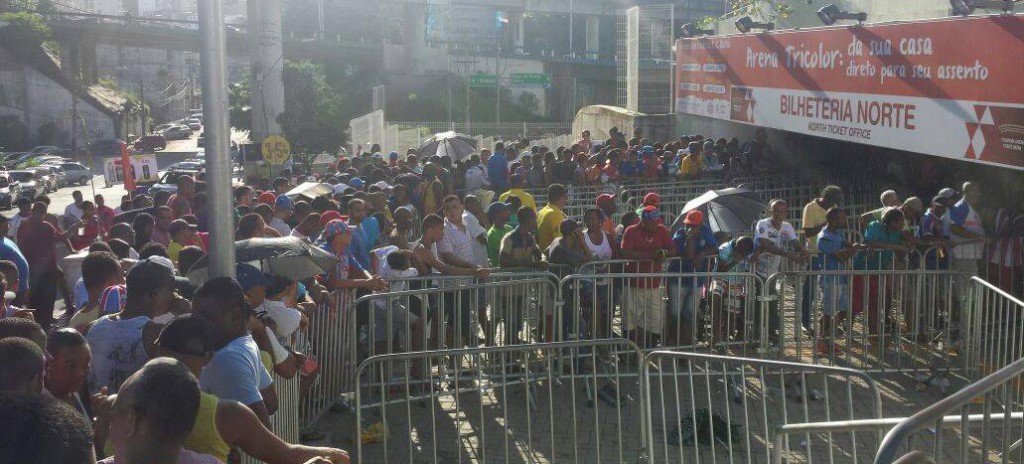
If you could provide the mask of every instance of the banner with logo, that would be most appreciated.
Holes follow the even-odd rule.
[[[1024,170],[1024,85],[1024,17],[1003,15],[986,17],[956,18],[914,22],[686,39],[677,40],[676,111],[680,112],[818,136]]]
[[[153,183],[159,181],[159,174],[155,155],[130,155],[119,158],[104,158],[104,169],[105,183],[107,187],[124,182],[126,191],[134,191],[137,183]],[[124,159],[128,160],[126,169]],[[125,172],[128,173],[127,182]]]

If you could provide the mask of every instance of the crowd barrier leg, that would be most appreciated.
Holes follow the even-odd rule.
[[[644,401],[635,372],[621,371],[617,362],[604,361],[595,354],[600,351],[613,353],[613,359],[631,358],[630,365],[640,364],[640,352],[634,344],[620,339],[545,343],[380,355],[369,358],[360,365],[356,395],[356,417],[361,429],[378,431],[372,440],[358,439],[353,462],[434,463],[486,462],[493,463],[544,462],[606,463],[635,462],[645,454],[643,448]],[[432,366],[422,380],[401,374],[409,371],[415,362]],[[485,358],[499,361],[487,367],[479,363]],[[385,372],[399,373],[391,378]]]

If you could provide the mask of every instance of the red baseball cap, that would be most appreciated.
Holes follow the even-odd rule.
[[[610,203],[608,202],[614,203],[614,196],[610,194],[604,193],[606,194],[601,194],[597,197],[596,202],[599,206],[603,203]]]
[[[686,213],[683,223],[687,225],[702,225],[703,223],[704,216],[702,212],[697,210],[693,210]]]
[[[276,201],[276,195],[271,192],[265,192],[260,194],[258,198],[258,202],[272,206],[274,206]]]
[[[652,192],[647,194],[646,194],[643,200],[643,205],[647,205],[656,206],[660,203],[661,197],[656,193]]]
[[[329,222],[333,220],[338,220],[343,219],[341,215],[338,211],[330,210],[322,213],[320,222],[322,227],[325,226]]]

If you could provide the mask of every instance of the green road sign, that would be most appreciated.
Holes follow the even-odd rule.
[[[472,87],[486,87],[493,88],[497,86],[497,76],[493,74],[474,74],[470,76],[470,81],[469,85]]]
[[[509,79],[509,87],[520,88],[546,88],[550,87],[551,83],[550,75],[546,73],[511,73]]]

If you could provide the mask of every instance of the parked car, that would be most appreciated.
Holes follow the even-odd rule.
[[[0,172],[0,208],[7,210],[12,208],[16,199],[20,197],[21,191],[20,184],[11,180],[7,172]]]
[[[66,185],[74,184],[87,185],[92,177],[92,173],[90,169],[79,163],[71,162],[49,162],[46,164],[56,166],[61,169],[65,176],[66,180]]]
[[[202,128],[202,124],[201,119],[195,118],[193,118],[188,120],[187,125],[190,129],[195,130],[199,130]]]
[[[43,193],[46,194],[53,192],[59,189],[58,181],[49,169],[37,166],[35,167],[26,168],[23,170],[35,172],[37,180],[44,186]]]
[[[162,134],[166,140],[174,140],[187,139],[192,136],[193,132],[189,127],[182,125],[174,125],[162,131]]]
[[[44,183],[40,181],[37,172],[26,170],[15,170],[8,173],[9,182],[18,183],[20,190],[20,197],[25,197],[34,201],[37,196],[45,194],[44,190],[45,188]]]
[[[101,139],[88,143],[88,149],[94,157],[107,157],[120,156],[121,146],[120,144],[125,141],[118,139]],[[80,157],[85,155],[85,150],[80,148],[79,153]]]
[[[164,136],[159,134],[149,134],[141,137],[133,143],[134,148],[141,151],[151,151],[162,150],[166,148],[166,140]]]
[[[33,148],[30,152],[34,154],[41,154],[48,153],[54,150],[58,150],[61,148],[54,146],[49,146],[43,145],[45,146],[37,146]]]
[[[52,190],[55,190],[65,187],[67,185],[67,181],[66,176],[62,170],[58,167],[51,164],[40,164],[34,168],[45,169],[48,174],[54,181],[56,188]]]
[[[203,170],[205,163],[201,161],[197,160],[185,160],[171,165],[166,168],[166,171],[170,172],[189,171],[193,171],[197,172]]]
[[[205,132],[200,132],[200,133],[197,139],[197,147],[201,147],[200,148],[205,146]]]
[[[161,191],[166,191],[172,194],[177,193],[177,181],[180,176],[187,175],[194,177],[200,172],[197,170],[178,170],[174,171],[168,171],[162,174],[159,181],[146,187],[140,186],[145,190],[138,193],[156,194]]]
[[[63,160],[62,157],[49,155],[33,155],[15,162],[13,167],[16,169],[24,169],[41,165],[45,162],[52,160]]]

